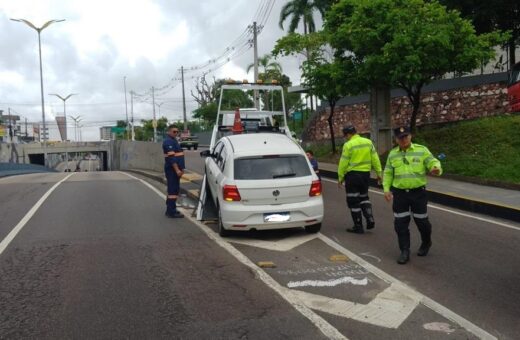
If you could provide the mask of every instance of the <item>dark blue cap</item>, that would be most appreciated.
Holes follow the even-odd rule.
[[[355,134],[356,132],[356,131],[355,127],[351,125],[349,125],[345,126],[342,130],[343,134]]]
[[[394,130],[394,135],[396,138],[400,138],[411,134],[410,128],[406,126],[402,126],[395,129]]]

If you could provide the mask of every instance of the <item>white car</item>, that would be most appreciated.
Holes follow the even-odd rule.
[[[272,133],[235,134],[221,138],[213,149],[201,152],[201,156],[206,157],[205,162],[207,199],[212,199],[218,211],[218,228],[220,236],[227,236],[230,230],[260,230],[299,227],[304,227],[308,233],[315,233],[320,230],[324,212],[321,183],[311,166],[302,148],[287,135]]]

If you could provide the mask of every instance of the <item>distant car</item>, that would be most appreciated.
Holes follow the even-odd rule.
[[[230,230],[259,230],[302,227],[309,233],[316,233],[320,230],[324,212],[321,183],[311,166],[303,149],[285,134],[267,133],[229,135],[220,139],[213,149],[201,152],[201,156],[205,157],[206,190],[208,199],[212,199],[218,211],[218,231],[221,236],[227,236]]]
[[[198,137],[196,136],[190,135],[192,136],[188,136],[180,137],[180,146],[185,149],[191,150],[192,147],[195,150],[199,149],[198,148]]]

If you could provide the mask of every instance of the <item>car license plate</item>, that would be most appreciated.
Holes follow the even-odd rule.
[[[282,212],[278,213],[265,213],[264,216],[264,222],[285,222],[290,220],[290,213],[288,212]]]

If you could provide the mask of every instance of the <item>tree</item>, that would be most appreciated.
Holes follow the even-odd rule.
[[[334,56],[334,52],[328,45],[329,38],[325,32],[317,32],[306,35],[291,34],[277,41],[276,45],[273,51],[273,55],[288,55],[300,52],[304,50],[308,51],[309,58],[302,65],[302,71],[303,85],[322,100],[328,102],[330,111],[327,119],[329,127],[332,152],[336,153],[335,135],[333,121],[335,108],[337,101],[347,94],[354,94],[360,92],[359,82],[357,78],[357,64],[349,57]]]
[[[221,86],[225,83],[225,79],[214,79],[213,84],[208,84],[203,76],[199,82],[202,91],[198,91],[198,95],[191,94],[200,105],[194,112],[193,118],[201,119],[210,124],[215,124],[218,108],[218,104],[220,100]],[[253,102],[250,96],[246,93],[240,90],[228,90],[224,92],[224,96],[221,103],[223,110],[233,110],[237,107],[253,107]]]
[[[334,1],[318,0],[310,1],[312,0],[292,0],[283,6],[280,13],[279,24],[280,28],[283,29],[283,24],[290,16],[289,33],[294,33],[300,22],[303,21],[304,34],[311,33],[316,31],[316,27],[314,19],[314,11],[317,10],[321,15],[323,19],[326,11]]]
[[[275,72],[279,74],[283,73],[282,72],[282,68],[280,64],[271,60],[272,56],[268,54],[264,55],[258,59],[258,63],[263,69],[263,73]],[[254,67],[254,63],[251,63],[247,68],[246,72],[249,73]]]
[[[510,68],[516,63],[516,56],[515,52],[516,48],[520,43],[520,2],[516,0],[496,0],[492,1],[486,0],[440,0],[440,2],[449,8],[459,10],[462,16],[471,20],[478,34],[487,33],[491,32],[495,30],[509,31],[511,35],[507,42],[509,53],[509,62]]]
[[[425,85],[449,72],[471,72],[483,62],[491,60],[494,56],[493,48],[505,38],[498,33],[494,32],[477,36],[471,22],[461,18],[458,12],[449,10],[436,2],[425,2],[421,0],[373,0],[369,1],[349,0],[340,0],[327,14],[325,29],[338,57],[351,56],[352,60],[358,64],[359,76],[368,86],[381,85],[395,86],[405,90],[413,108],[409,127],[414,131],[420,106],[421,91]]]
[[[145,141],[149,141],[153,140],[154,133],[153,123],[153,119],[147,120],[141,119],[142,127],[136,127],[135,130],[136,140]],[[168,125],[168,120],[166,117],[162,117],[157,120],[157,129],[158,133],[164,133]]]

